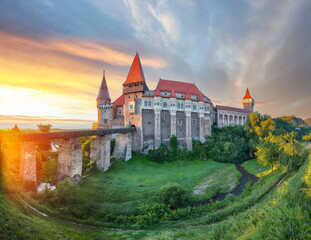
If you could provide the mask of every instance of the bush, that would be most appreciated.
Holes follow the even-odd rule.
[[[169,150],[167,146],[163,144],[162,143],[158,149],[150,150],[149,150],[148,154],[148,158],[154,161],[159,162],[164,162],[169,160]]]
[[[170,183],[164,186],[163,186],[158,190],[157,195],[158,201],[168,206],[172,209],[177,209],[177,208],[185,206],[188,201],[188,195],[186,191],[185,191],[183,187],[176,183]]]

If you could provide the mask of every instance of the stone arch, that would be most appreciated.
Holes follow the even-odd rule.
[[[246,120],[245,116],[243,116],[243,126],[245,124]]]
[[[239,116],[239,125],[242,125],[242,118],[243,117]]]
[[[229,117],[229,124],[230,126],[234,124],[233,120],[234,120],[233,116],[231,114]]]
[[[228,115],[224,115],[224,126],[228,126]]]
[[[236,116],[234,116],[234,124],[237,125],[238,125],[238,117]]]
[[[223,127],[223,115],[221,114],[219,114],[218,121],[218,127]]]

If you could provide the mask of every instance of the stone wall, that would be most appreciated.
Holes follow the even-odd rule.
[[[170,131],[171,125],[171,117],[169,111],[162,110],[161,113],[161,141],[163,142],[169,140],[171,136],[171,129]]]
[[[70,138],[72,139],[67,140],[69,139],[62,140],[61,144],[59,148],[58,159],[58,169],[56,178],[56,182],[61,182],[64,178],[68,177],[76,182],[81,180],[82,172],[82,157],[81,146],[79,138]]]
[[[20,171],[20,176],[22,180],[28,180],[32,181],[37,182],[36,162],[35,145],[33,142],[23,142],[21,148],[21,152]]]
[[[191,134],[192,138],[195,138],[193,139],[199,140],[200,134],[200,121],[198,113],[191,113]],[[195,120],[195,124],[194,122]]]

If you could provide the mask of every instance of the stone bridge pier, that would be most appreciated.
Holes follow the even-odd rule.
[[[56,177],[56,181],[57,183],[63,180],[67,177],[71,179],[71,181],[75,183],[79,183],[81,181],[82,173],[82,155],[81,146],[79,138],[72,138],[70,139],[64,139],[61,143],[60,148],[59,146],[58,161],[58,168]]]
[[[96,164],[97,168],[101,171],[107,171],[110,165],[110,156],[111,142],[111,138],[110,134],[105,136],[98,136],[94,138],[92,138],[91,143],[91,150],[90,159],[96,162]]]
[[[116,142],[113,155],[115,159],[119,160],[123,160],[128,161],[132,156],[132,133],[128,132],[130,133],[121,133],[117,135],[115,139],[116,141]]]
[[[132,142],[133,134],[136,130],[135,126],[130,126],[128,127],[113,129],[100,129],[94,130],[74,131],[51,133],[11,134],[13,135],[4,136],[0,135],[0,146],[2,142],[21,142],[20,176],[22,180],[28,180],[37,182],[37,168],[35,144],[34,142],[44,140],[62,139],[58,152],[58,167],[55,182],[57,183],[66,178],[70,178],[72,182],[79,183],[82,178],[82,151],[79,137],[88,136],[97,136],[91,140],[91,160],[96,161],[97,168],[101,171],[107,171],[110,165],[111,134],[115,134],[116,143],[114,153],[114,157],[118,160],[129,160],[132,156]]]

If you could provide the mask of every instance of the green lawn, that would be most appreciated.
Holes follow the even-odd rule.
[[[135,156],[127,162],[117,162],[113,164],[107,172],[103,173],[94,169],[88,177],[84,179],[82,187],[89,192],[90,198],[94,199],[101,204],[103,210],[116,214],[129,214],[136,210],[143,204],[149,204],[156,201],[156,193],[159,188],[169,182],[174,183],[178,183],[191,193],[204,181],[212,181],[201,195],[196,195],[192,194],[192,201],[206,200],[212,197],[213,193],[217,191],[224,192],[231,192],[237,184],[240,177],[241,176],[233,164],[215,162],[210,160],[206,161],[197,160],[189,161],[181,161],[169,163],[157,163],[139,156]]]
[[[257,162],[257,159],[253,159],[251,160],[245,161],[242,165],[248,172],[256,176],[263,176],[266,174],[262,174],[265,172],[270,170],[270,165],[263,166],[263,165]]]

